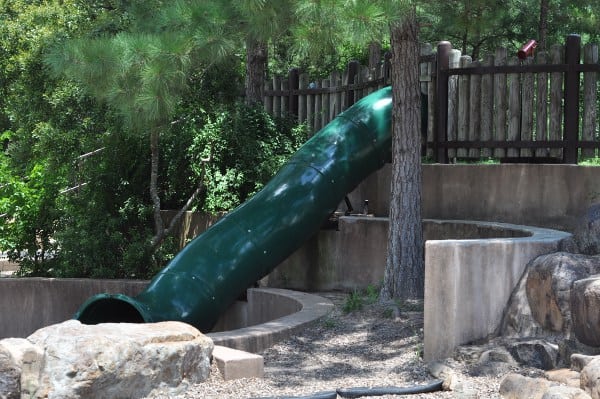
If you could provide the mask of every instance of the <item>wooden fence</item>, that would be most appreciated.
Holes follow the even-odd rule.
[[[391,53],[385,53],[381,64],[374,67],[363,66],[357,61],[351,61],[344,71],[331,73],[326,79],[310,79],[308,74],[301,73],[296,69],[291,69],[287,77],[274,77],[265,84],[264,99],[264,108],[274,116],[293,115],[297,117],[299,123],[306,123],[312,132],[318,131],[332,120],[340,113],[363,97],[375,91],[391,84],[390,70],[391,66]],[[435,69],[436,58],[431,45],[427,44],[422,46],[420,60],[422,85],[421,89],[425,97],[429,90],[433,97],[433,87],[431,79],[431,75]]]
[[[437,162],[446,163],[461,159],[481,159],[494,158],[506,162],[552,162],[577,163],[577,159],[595,157],[600,146],[597,120],[598,112],[598,44],[587,44],[583,49],[583,62],[581,62],[581,41],[578,35],[569,35],[565,45],[553,45],[549,52],[539,52],[533,57],[521,59],[509,56],[507,49],[500,49],[478,61],[472,61],[469,56],[463,56],[447,42],[440,42],[436,53],[432,53],[431,46],[423,46],[420,60],[422,104],[422,120],[423,152]],[[265,88],[265,108],[274,115],[295,114],[300,122],[306,122],[313,131],[319,130],[343,110],[365,95],[389,84],[390,57],[386,56],[381,65],[375,68],[364,67],[353,61],[343,73],[334,73],[327,79],[310,82],[307,76],[293,69],[286,79],[274,78]]]

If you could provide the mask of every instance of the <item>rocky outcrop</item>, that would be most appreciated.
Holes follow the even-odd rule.
[[[517,374],[512,373],[505,376],[500,385],[499,392],[503,399],[522,399],[526,398],[531,399],[541,399],[547,390],[554,385],[559,385],[556,383],[545,380],[527,377]]]
[[[526,287],[527,296],[533,317],[544,329],[555,332],[560,332],[569,337],[571,327],[571,314],[570,297],[571,289],[575,281],[586,278],[591,274],[600,273],[600,257],[581,255],[561,252],[536,257],[530,264]]]
[[[502,323],[499,329],[499,335],[516,338],[521,337],[544,337],[561,335],[568,340],[573,334],[573,323],[571,297],[572,289],[577,281],[583,280],[595,274],[600,274],[600,256],[592,256],[562,252],[558,252],[537,257],[529,263],[523,276],[512,294],[506,309]],[[595,336],[600,336],[600,330],[596,330]]]
[[[600,347],[600,276],[596,276],[576,281],[570,293],[570,301],[573,324],[573,331],[577,339],[584,344],[596,347]]]
[[[578,252],[582,254],[593,255],[600,254],[600,204],[594,204],[588,208],[585,214],[581,219],[575,229],[573,236],[573,240],[575,243]]]
[[[193,327],[179,322],[168,322],[149,324],[110,323],[95,325],[84,325],[77,321],[72,320],[38,330],[25,340],[0,340],[0,369],[10,370],[11,381],[4,384],[17,392],[15,397],[42,398],[78,399],[141,398],[155,392],[175,393],[192,383],[202,382],[207,378],[210,370],[210,359],[213,347],[212,341]]]

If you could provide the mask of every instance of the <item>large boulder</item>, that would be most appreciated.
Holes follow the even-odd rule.
[[[584,344],[595,347],[600,347],[600,276],[594,276],[589,278],[583,279],[575,282],[571,291],[570,299],[573,324],[573,331],[577,339]]]
[[[38,398],[82,399],[141,398],[152,393],[171,389],[174,393],[184,388],[189,383],[203,382],[209,375],[213,342],[193,327],[179,322],[167,322],[147,324],[110,323],[95,325],[83,325],[79,321],[71,320],[38,330],[27,339],[43,351],[44,357],[37,388],[29,397]]]
[[[529,341],[512,342],[508,347],[508,350],[514,359],[521,364],[545,370],[549,370],[553,369],[557,366],[559,359],[559,354],[558,345],[547,342],[543,340],[533,340]]]
[[[587,277],[591,274],[600,273],[600,257],[575,254],[563,252],[558,252],[537,257],[530,264],[526,284],[526,293],[533,318],[546,330],[564,333],[567,337],[570,336],[572,322],[571,317],[570,294],[574,282]]]
[[[573,239],[579,253],[583,254],[592,255],[600,254],[600,204],[594,204],[588,208],[585,214],[578,223],[574,230]]]
[[[550,387],[558,385],[558,383],[542,379],[526,377],[518,374],[511,373],[511,374],[506,375],[500,384],[499,390],[500,396],[504,399],[541,399],[545,393]]]
[[[40,374],[43,366],[44,356],[43,350],[26,339],[20,338],[9,338],[0,340],[0,353],[9,355],[3,358],[0,354],[0,370],[6,365],[11,364],[18,373],[13,376],[18,384],[12,384],[11,391],[11,395],[6,396],[9,398],[13,396],[20,397],[33,398],[39,387]],[[0,388],[0,398],[6,398],[3,395],[3,389]],[[0,371],[0,376],[4,375],[5,377],[11,375],[10,373],[6,375]]]
[[[7,350],[0,348],[0,398],[5,399],[19,399],[21,390],[20,387],[20,378],[21,370],[19,365],[14,360],[11,355]]]
[[[590,362],[585,366],[581,372],[581,388],[585,390],[593,399],[600,399],[600,358],[596,358]]]

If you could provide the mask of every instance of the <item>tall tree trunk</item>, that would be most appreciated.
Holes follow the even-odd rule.
[[[246,104],[263,104],[264,83],[266,75],[266,71],[268,50],[265,42],[250,39],[247,41],[246,56]]]
[[[411,299],[424,298],[424,274],[423,241],[420,200],[421,196],[421,156],[419,74],[418,63],[419,55],[418,28],[416,18],[416,12],[413,8],[401,21],[391,26],[393,107],[392,138],[392,151],[393,157],[388,250],[388,254],[381,296],[383,300],[392,298]]]
[[[538,49],[545,52],[547,43],[547,30],[549,7],[549,0],[540,0],[540,9],[538,31]]]

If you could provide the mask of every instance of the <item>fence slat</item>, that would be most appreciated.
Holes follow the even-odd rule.
[[[534,81],[532,73],[524,73],[521,78],[521,102],[522,106],[521,115],[521,129],[520,139],[526,141],[531,141],[533,138],[534,103]],[[521,149],[520,152],[521,157],[531,157],[532,153],[531,149]],[[528,58],[522,61],[523,65],[532,65],[532,58]]]
[[[281,96],[276,94],[273,98],[273,109],[272,113],[275,117],[279,117],[281,114]],[[278,77],[273,77],[272,84],[274,90],[280,90],[281,86],[281,79]]]
[[[285,116],[290,112],[289,99],[289,95],[283,95],[281,96],[280,107],[281,105],[280,114],[281,116]],[[281,91],[284,92],[288,92],[289,86],[289,80],[287,79],[282,79],[280,83]]]
[[[321,121],[322,114],[322,110],[321,95],[319,94],[315,94],[314,99],[314,128],[315,132],[319,131],[323,127]],[[316,87],[314,88],[318,89],[321,88],[321,83],[318,81],[315,82]]]
[[[481,141],[490,141],[493,137],[493,75],[487,74],[482,76],[481,81],[481,100],[480,104],[481,116],[480,128],[481,132]],[[494,59],[493,55],[489,55],[484,58],[482,65],[485,66],[492,66],[494,63]],[[481,151],[481,157],[488,158],[492,156],[492,152],[490,148],[483,148]]]
[[[273,97],[274,96],[270,95],[264,97],[264,107],[265,111],[272,115],[273,112]],[[273,89],[272,82],[273,84],[272,80],[267,80],[265,83],[265,92],[270,91]]]
[[[562,105],[563,93],[563,74],[559,72],[550,73],[550,104],[549,125],[548,140],[562,140],[562,121],[563,109]],[[552,45],[550,52],[550,62],[553,64],[559,64],[563,62],[563,46],[559,45]],[[554,148],[550,150],[550,157],[562,158],[562,149]]]
[[[334,112],[332,119],[342,112],[342,97],[343,93],[342,93],[341,89],[340,90],[336,90],[335,94],[331,97],[333,97],[335,101],[335,105],[334,110],[332,106],[332,109]],[[334,79],[335,77],[335,86],[341,88],[342,85],[342,76],[339,72],[335,72],[333,76]]]
[[[307,98],[305,94],[300,94],[298,97],[298,123],[305,123],[307,120]],[[299,89],[306,89],[308,86],[308,76],[305,72],[299,75]]]
[[[306,98],[306,118],[308,129],[312,136],[316,131],[316,127],[314,123],[314,107],[315,97],[313,93],[307,93]],[[313,84],[312,82],[308,82],[308,88],[312,88]]]
[[[508,74],[508,118],[507,141],[515,141],[520,139],[520,131],[519,133],[521,114],[520,91],[520,78],[519,74]],[[519,157],[519,151],[514,148],[509,148],[507,151],[507,157]],[[508,65],[517,65],[519,60],[515,57],[510,57],[512,58],[508,61]]]
[[[323,127],[327,125],[330,121],[329,116],[330,118],[329,99],[329,93],[323,93],[321,96],[321,126]],[[324,88],[330,88],[330,79],[323,79],[320,85]]]
[[[469,98],[469,107],[468,136],[470,141],[477,141],[480,139],[481,117],[481,111],[480,107],[481,101],[481,75],[470,75]],[[480,154],[480,149],[476,148],[470,148],[468,153],[469,158],[479,158]],[[475,61],[470,65],[474,67],[480,66],[479,62]]]
[[[494,74],[494,103],[495,107],[494,118],[494,139],[500,141],[506,140],[506,127],[507,109],[507,97],[506,74]],[[508,52],[506,48],[500,48],[496,50],[494,64],[496,66],[506,65],[507,57]],[[505,154],[505,150],[500,148],[494,150],[494,157],[502,158]]]
[[[536,99],[536,123],[535,140],[539,141],[548,140],[548,73],[539,73],[537,76]],[[536,63],[542,65],[547,63],[547,52],[539,52],[536,57]],[[538,148],[535,153],[536,157],[549,157],[549,148]]]
[[[572,34],[567,36],[565,51],[565,62],[568,66],[565,76],[564,89],[564,125],[563,140],[565,144],[563,152],[563,162],[566,163],[576,164],[578,159],[579,127],[579,116],[580,82],[581,78],[580,73],[575,71],[575,67],[580,64],[581,56],[581,36]]]
[[[596,140],[596,133],[597,125],[596,121],[598,113],[597,90],[598,76],[596,72],[584,72],[584,90],[583,113],[583,121],[582,140],[592,141]],[[598,52],[598,44],[588,44],[584,46],[584,64],[597,64],[599,59]],[[596,154],[595,149],[582,149],[582,158],[593,158]]]
[[[470,80],[470,75],[461,75],[458,79],[458,109],[457,132],[457,141],[464,141],[468,139],[469,125],[469,119],[470,115],[469,108]],[[460,56],[460,68],[464,68],[470,66],[471,62],[471,57],[467,55]],[[456,158],[465,158],[468,154],[467,149],[463,148],[457,148]]]
[[[448,106],[447,117],[448,141],[456,141],[458,136],[457,134],[458,128],[458,76],[454,75],[448,78]],[[458,68],[460,65],[461,51],[456,49],[452,49],[449,55],[449,68]],[[452,159],[456,158],[456,149],[448,149],[448,158]]]

